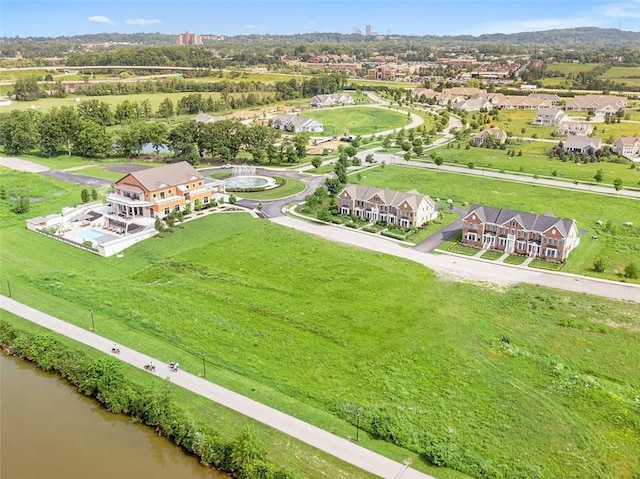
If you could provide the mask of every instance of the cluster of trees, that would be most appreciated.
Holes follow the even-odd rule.
[[[49,334],[37,334],[16,329],[3,320],[0,324],[0,345],[9,349],[16,355],[33,362],[42,370],[56,372],[82,393],[95,399],[111,412],[129,415],[135,420],[153,428],[159,434],[168,438],[187,452],[199,457],[203,464],[212,466],[237,478],[294,479],[292,474],[266,459],[265,446],[253,428],[247,425],[234,439],[230,440],[209,425],[197,421],[181,408],[173,393],[173,387],[169,381],[157,386],[146,386],[133,381],[128,376],[123,363],[110,357],[93,358],[60,342]]]
[[[210,123],[198,123],[192,120],[181,123],[170,129],[166,123],[138,121],[137,117],[127,119],[115,135],[108,130],[109,118],[103,102],[95,102],[92,108],[84,109],[69,107],[53,108],[45,114],[30,110],[23,111],[15,110],[0,119],[0,143],[8,154],[27,154],[38,148],[43,156],[57,156],[61,151],[89,158],[106,157],[114,153],[114,145],[119,156],[134,157],[140,155],[144,144],[151,144],[158,154],[165,144],[179,158],[183,158],[194,164],[207,155],[213,158],[219,157],[227,161],[234,160],[241,151],[249,152],[257,163],[265,161],[283,163],[296,163],[305,157],[308,135],[298,135],[294,137],[280,138],[280,131],[266,126],[247,126],[236,120],[226,120]]]

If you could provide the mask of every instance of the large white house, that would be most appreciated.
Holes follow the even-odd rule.
[[[544,126],[558,126],[566,119],[566,115],[563,110],[559,109],[551,108],[543,108],[538,110],[535,118],[532,123],[533,125]]]
[[[340,215],[354,215],[369,220],[370,222],[383,221],[403,227],[419,227],[437,218],[437,214],[435,205],[431,198],[414,191],[406,193],[397,191],[354,184],[348,184],[337,196]]]
[[[351,105],[355,104],[355,101],[351,95],[342,93],[338,93],[334,94],[317,95],[312,98],[310,104],[313,107],[321,107],[339,105]]]
[[[316,120],[299,116],[295,114],[281,114],[274,118],[271,123],[272,128],[279,129],[290,132],[297,133],[305,132],[312,133],[319,133],[324,131],[324,126]]]

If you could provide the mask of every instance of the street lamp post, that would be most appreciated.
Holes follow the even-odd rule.
[[[94,313],[93,309],[90,309],[91,318],[92,326],[92,331],[95,331]]]
[[[205,353],[202,353],[201,358],[202,356],[203,366],[203,377],[206,377],[206,368]]]
[[[8,295],[10,299],[12,296],[11,288],[10,283],[9,277],[7,276],[6,278],[8,290]]]
[[[360,411],[356,411],[356,442],[359,442],[359,423]]]

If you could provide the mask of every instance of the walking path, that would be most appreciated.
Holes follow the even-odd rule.
[[[40,173],[44,172],[49,171],[49,168],[35,163],[30,161],[18,158],[12,157],[0,157],[0,166],[6,167],[14,170],[26,172],[36,173]]]
[[[155,376],[169,379],[173,383],[231,409],[274,428],[355,466],[380,477],[390,479],[396,477],[406,466],[303,421],[182,370],[175,373],[170,372],[168,365],[137,351],[119,345],[121,353],[114,357],[140,369],[151,361],[156,365]],[[113,341],[44,313],[2,295],[0,299],[0,308],[12,313],[50,330],[68,337],[102,352],[110,352]],[[408,468],[401,477],[405,479],[436,479],[431,476]]]

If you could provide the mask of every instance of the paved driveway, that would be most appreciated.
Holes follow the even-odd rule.
[[[49,170],[49,168],[45,166],[29,161],[18,158],[12,157],[0,157],[0,166],[6,167],[12,169],[19,171],[35,173],[39,173],[44,172]]]

